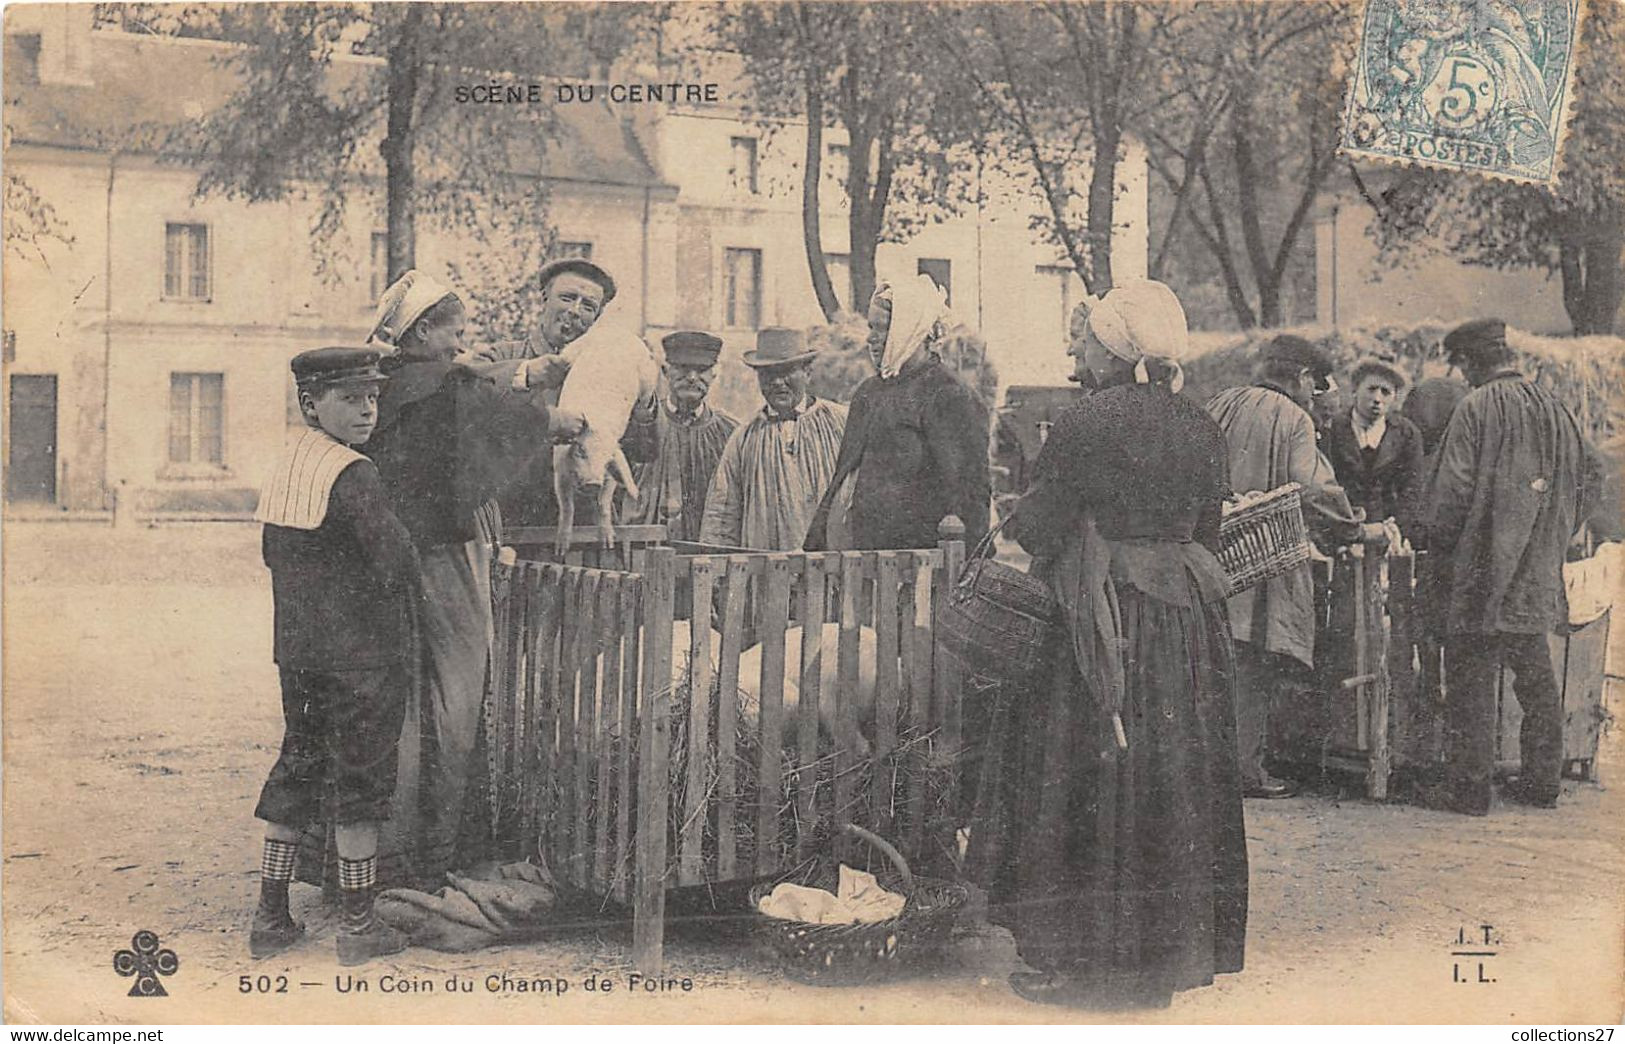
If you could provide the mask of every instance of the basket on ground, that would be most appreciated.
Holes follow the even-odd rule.
[[[882,851],[893,864],[893,872],[876,874],[883,886],[906,896],[904,910],[896,917],[871,923],[819,924],[771,917],[760,913],[760,902],[773,891],[774,883],[759,884],[748,894],[759,937],[780,962],[786,975],[803,982],[822,985],[858,984],[906,974],[908,969],[936,962],[946,953],[957,912],[968,902],[968,891],[959,884],[914,876],[898,850],[868,831],[848,823],[844,829]],[[818,863],[811,872],[794,879],[798,883],[833,888],[838,866]]]
[[[1288,483],[1269,492],[1225,504],[1220,527],[1221,547],[1218,557],[1229,578],[1229,593],[1233,595],[1286,572],[1310,559],[1310,541],[1301,506],[1301,487],[1296,483]]]

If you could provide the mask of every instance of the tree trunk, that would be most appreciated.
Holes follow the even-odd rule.
[[[851,279],[851,304],[854,311],[863,314],[873,293],[876,281],[874,244],[877,237],[871,227],[869,161],[873,138],[860,126],[848,121],[847,125],[850,132],[848,186],[849,210],[849,267]]]
[[[823,102],[821,86],[815,71],[808,70],[805,75],[805,101],[807,131],[803,178],[802,223],[804,243],[813,288],[821,310],[828,321],[833,321],[841,308],[828,273],[821,237],[820,192],[822,165]]]
[[[1625,208],[1610,208],[1599,214],[1593,214],[1574,238],[1564,237],[1561,247],[1561,267],[1565,305],[1575,334],[1581,336],[1611,334],[1625,293],[1625,277],[1621,270],[1621,258],[1625,248]]]
[[[422,39],[425,4],[408,4],[405,9],[388,57],[387,131],[380,148],[385,163],[388,279],[392,282],[415,266],[415,175],[414,162],[418,92],[422,70]]]
[[[1111,257],[1116,184],[1115,177],[1121,135],[1115,126],[1106,126],[1097,130],[1087,201],[1088,237],[1092,283],[1100,289],[1090,291],[1101,294],[1114,286]],[[1108,116],[1107,122],[1114,122],[1114,117]]]

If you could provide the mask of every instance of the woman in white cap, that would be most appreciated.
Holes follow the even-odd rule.
[[[1046,684],[1010,695],[994,709],[985,749],[969,855],[972,873],[989,892],[990,917],[1011,929],[1023,959],[1035,970],[1012,975],[1011,987],[1028,999],[1103,1009],[1167,1005],[1174,991],[1205,985],[1243,966],[1248,875],[1235,735],[1230,633],[1225,608],[1226,576],[1216,557],[1221,501],[1229,494],[1225,442],[1215,422],[1195,403],[1175,393],[1188,340],[1184,314],[1172,292],[1160,283],[1142,281],[1111,291],[1089,311],[1087,332],[1073,353],[1097,390],[1059,416],[1039,456],[1034,484],[1016,506],[1012,527],[1060,601],[1067,638]]]
[[[411,535],[422,562],[424,595],[418,610],[417,690],[409,705],[401,743],[395,805],[381,845],[380,877],[391,883],[439,886],[446,872],[481,856],[481,839],[468,836],[485,817],[464,817],[465,801],[484,763],[476,755],[493,627],[490,586],[491,558],[499,524],[494,498],[511,476],[520,473],[534,456],[581,433],[581,416],[546,404],[540,384],[545,375],[530,359],[468,367],[452,360],[463,352],[464,309],[461,300],[439,281],[412,270],[387,289],[380,303],[373,339],[396,349],[379,364],[391,380],[380,400],[377,426],[364,451],[375,461],[395,511]]]
[[[848,521],[853,545],[860,550],[936,547],[939,523],[948,515],[957,515],[966,527],[965,540],[973,546],[988,530],[991,498],[988,446],[990,428],[988,412],[981,399],[943,364],[940,351],[951,321],[943,290],[923,273],[912,280],[880,284],[870,301],[868,349],[879,373],[861,384],[853,396],[834,477],[809,528],[806,547],[811,551],[824,547],[829,515],[848,477],[853,477]]]

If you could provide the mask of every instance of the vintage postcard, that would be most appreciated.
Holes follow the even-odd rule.
[[[4,11],[3,1017],[12,1024],[621,1023],[1558,1024],[1602,1042],[1625,1014],[1625,821],[1619,798],[1624,559],[1625,8],[1612,0],[794,3],[12,3]]]

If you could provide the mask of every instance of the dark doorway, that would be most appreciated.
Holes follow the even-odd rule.
[[[6,499],[13,502],[55,503],[56,497],[57,425],[57,378],[53,375],[13,375],[10,380],[10,425],[7,464]]]

